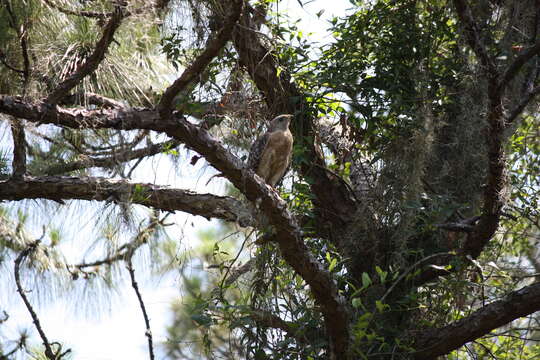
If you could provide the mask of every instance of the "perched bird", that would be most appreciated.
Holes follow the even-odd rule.
[[[256,140],[251,147],[248,162],[248,168],[252,169],[256,174],[263,178],[266,183],[273,187],[278,183],[285,174],[289,166],[291,160],[293,143],[293,137],[289,129],[289,125],[293,115],[284,114],[278,116],[271,121],[268,131]]]

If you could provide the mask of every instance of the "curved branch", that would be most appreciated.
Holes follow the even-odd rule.
[[[120,25],[123,18],[125,16],[124,11],[121,7],[117,7],[113,13],[109,21],[104,28],[101,39],[97,43],[93,52],[86,60],[84,64],[72,75],[59,84],[48,96],[45,101],[51,104],[56,104],[71,91],[82,79],[96,70],[105,57],[105,54],[110,44],[113,40],[113,36]]]
[[[507,117],[506,119],[507,127],[511,125],[518,116],[522,113],[525,108],[534,97],[540,93],[540,86],[537,86],[527,93],[526,94],[525,96],[521,101],[510,113]]]
[[[535,45],[525,50],[518,56],[514,60],[510,65],[502,76],[498,86],[501,90],[505,88],[508,83],[514,78],[521,69],[525,63],[540,53],[540,42],[537,42]]]
[[[489,333],[489,332],[514,320],[528,315],[540,310],[540,283],[536,283],[511,293],[501,300],[489,304],[476,311],[470,315],[442,328],[427,330],[418,336],[414,347],[418,350],[414,353],[415,359],[432,359],[438,356],[446,354],[469,342]]]
[[[244,2],[243,0],[233,0],[231,7],[230,12],[223,26],[216,35],[209,39],[203,52],[199,55],[173,84],[166,89],[157,107],[164,118],[170,111],[174,97],[178,94],[200,74],[218,54],[220,50],[224,47],[229,40],[233,29],[240,16]]]
[[[249,225],[256,226],[256,219],[250,210],[246,208],[244,204],[234,198],[218,196],[210,194],[198,194],[187,190],[175,189],[148,184],[134,183],[118,180],[110,180],[99,178],[50,177],[15,179],[0,182],[0,200],[48,199],[61,202],[72,199],[123,202],[129,202],[167,211],[181,211],[207,218],[216,218],[228,221],[239,222],[245,226]]]
[[[26,307],[32,318],[33,323],[41,338],[45,347],[45,356],[50,360],[58,359],[55,353],[52,349],[51,344],[48,339],[42,327],[38,317],[28,299],[22,287],[20,277],[20,266],[22,262],[30,253],[34,251],[39,244],[40,240],[37,240],[28,245],[26,249],[21,252],[17,257],[14,263],[14,273],[17,289],[17,291],[21,297]]]

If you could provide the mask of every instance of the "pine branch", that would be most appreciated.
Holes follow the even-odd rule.
[[[244,2],[243,0],[233,0],[226,20],[223,26],[216,34],[211,36],[207,42],[204,51],[187,67],[179,78],[170,86],[166,89],[157,107],[161,115],[165,118],[170,111],[174,97],[199,76],[209,64],[218,54],[230,39],[234,27],[240,16]]]
[[[152,144],[143,148],[134,150],[128,149],[107,157],[84,157],[84,159],[64,164],[56,164],[48,167],[47,169],[43,170],[43,173],[49,175],[59,175],[68,173],[73,171],[95,167],[106,168],[112,168],[117,165],[131,161],[136,159],[140,159],[158,154],[177,147],[181,144],[176,140],[172,140],[156,144]]]
[[[44,101],[50,104],[56,104],[70,92],[83,78],[92,73],[97,69],[100,63],[104,60],[106,51],[113,40],[113,37],[121,22],[125,15],[124,10],[121,6],[117,6],[109,21],[104,27],[102,37],[97,43],[92,54],[88,57],[83,65],[73,74],[58,85],[55,90],[54,89]]]
[[[23,179],[12,179],[0,182],[0,200],[47,199],[61,202],[72,199],[85,200],[108,201],[120,203],[134,203],[166,211],[182,211],[207,218],[216,218],[228,221],[238,222],[246,226],[254,226],[257,222],[256,217],[242,202],[230,197],[223,197],[210,194],[198,194],[190,191],[140,183],[132,183],[125,181],[90,177],[86,178],[60,177],[49,176],[36,178],[27,177]]]
[[[26,173],[26,143],[24,126],[21,120],[17,119],[11,119],[11,129],[12,137],[14,145],[13,152],[13,161],[12,163],[13,171],[12,178],[22,178]]]

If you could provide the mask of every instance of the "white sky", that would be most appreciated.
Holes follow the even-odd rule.
[[[111,360],[124,359],[139,360],[148,359],[147,342],[144,332],[144,324],[139,306],[130,286],[119,289],[119,296],[114,296],[108,310],[100,313],[98,317],[93,314],[88,314],[83,304],[73,306],[60,301],[47,306],[37,306],[36,310],[45,331],[50,341],[57,341],[65,344],[65,348],[72,348],[74,360]],[[158,282],[154,279],[146,282],[139,270],[137,279],[142,287],[141,291],[150,319],[157,359],[162,359],[163,355],[159,350],[159,343],[164,341],[166,334],[165,330],[170,318],[169,308],[172,300],[181,296],[181,282],[173,276],[169,276]],[[279,3],[279,9],[286,9],[292,20],[300,19],[299,27],[306,34],[312,32],[311,39],[322,42],[330,38],[326,31],[328,27],[327,20],[334,16],[343,16],[350,5],[349,0],[314,0],[300,8],[298,0],[284,0]],[[41,343],[31,323],[30,317],[12,288],[0,295],[0,310],[5,309],[10,315],[9,321],[1,327],[4,337],[15,338],[18,329],[32,329],[33,341],[36,345]],[[209,175],[177,178],[168,164],[161,163],[148,166],[159,167],[159,183],[164,183],[174,187],[196,190],[200,192],[211,192],[218,193],[223,191],[219,182],[212,181],[209,187],[204,186]],[[212,225],[207,220],[192,216],[188,219],[194,226],[188,226],[186,238],[195,237],[193,232]],[[142,170],[135,174],[137,181],[156,182],[155,175],[147,176],[150,172]],[[187,216],[179,213],[176,218],[179,224],[185,223]],[[326,10],[320,20],[314,15],[322,9]],[[74,247],[67,252],[77,252],[78,248]]]

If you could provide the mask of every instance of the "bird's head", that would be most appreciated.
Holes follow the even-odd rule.
[[[279,115],[272,120],[270,124],[269,130],[271,131],[280,130],[284,131],[288,129],[290,123],[294,115],[288,114],[281,114],[283,115]]]

